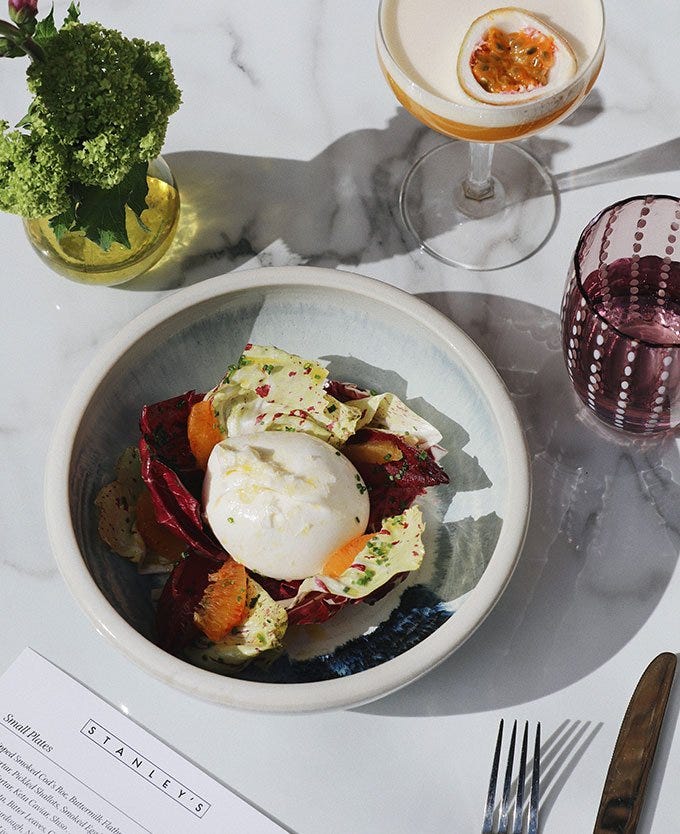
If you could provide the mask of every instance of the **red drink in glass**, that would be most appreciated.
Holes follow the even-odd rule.
[[[680,423],[680,266],[676,247],[680,218],[680,199],[667,196],[633,197],[606,209],[587,226],[579,240],[564,295],[561,316],[563,349],[568,372],[577,393],[586,406],[603,421],[616,428],[646,434],[668,430]]]

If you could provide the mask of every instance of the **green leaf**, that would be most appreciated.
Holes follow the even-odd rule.
[[[36,29],[37,23],[36,19],[32,17],[23,21],[18,25],[22,33],[27,37],[31,37]]]
[[[71,2],[67,11],[67,15],[63,23],[70,22],[76,22],[79,20],[80,12],[80,7],[79,2]]]
[[[120,240],[117,240],[115,231],[111,230],[101,229],[100,232],[99,240],[97,241],[99,246],[103,251],[108,252],[111,246],[114,242],[124,242]],[[129,250],[130,246],[129,241],[125,245]],[[127,234],[126,239],[127,241]]]
[[[72,230],[76,222],[76,203],[72,200],[68,207],[61,213],[50,219],[49,224],[55,235],[57,241],[61,241],[62,238],[67,232]]]
[[[127,234],[125,220],[125,201],[119,193],[118,188],[105,190],[95,186],[86,186],[82,190],[76,211],[76,227],[84,232],[87,237],[105,251],[109,251],[111,244],[117,242],[129,249],[130,243]]]
[[[30,104],[27,112],[22,118],[15,126],[16,128],[29,127],[31,123],[32,116],[36,108],[36,104],[34,99]]]
[[[10,58],[21,57],[25,57],[25,51],[18,47],[16,43],[8,38],[4,37],[0,37],[0,57],[6,57]]]
[[[149,231],[148,227],[142,222],[141,215],[148,207],[146,200],[148,193],[147,171],[148,167],[146,163],[142,163],[134,166],[126,178],[130,187],[130,191],[127,201],[127,205],[135,214],[139,224],[145,231]]]
[[[33,37],[33,38],[40,46],[44,46],[49,40],[57,34],[57,29],[54,22],[54,7],[52,7],[49,15],[37,23]]]
[[[146,179],[147,163],[137,163],[118,185],[106,190],[96,186],[74,185],[73,194],[76,205],[74,228],[82,230],[86,237],[108,252],[113,243],[118,243],[129,249],[130,244],[126,229],[126,204],[138,216],[142,206],[146,207],[146,196],[148,189]]]

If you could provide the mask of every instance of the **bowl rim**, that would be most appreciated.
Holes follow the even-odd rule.
[[[164,682],[202,700],[246,710],[279,713],[319,712],[358,706],[384,696],[417,679],[443,661],[469,637],[490,613],[508,584],[518,560],[528,525],[531,494],[531,483],[528,451],[518,415],[498,372],[474,341],[446,316],[412,294],[378,280],[344,270],[309,266],[284,266],[237,270],[182,289],[153,304],[123,327],[95,356],[77,381],[61,413],[51,439],[44,475],[44,500],[48,536],[57,566],[71,594],[100,634],[138,666]],[[86,568],[76,537],[70,510],[69,487],[71,460],[82,417],[96,389],[129,349],[153,330],[175,316],[208,301],[251,290],[307,286],[345,292],[395,308],[431,332],[473,376],[494,412],[513,486],[508,492],[500,535],[489,564],[473,591],[476,605],[463,604],[451,618],[413,648],[377,666],[346,676],[323,681],[279,684],[239,680],[198,668],[165,652],[131,627],[108,601]]]

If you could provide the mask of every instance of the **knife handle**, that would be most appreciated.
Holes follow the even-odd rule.
[[[621,726],[606,778],[601,801],[593,834],[634,834],[641,813],[646,785],[657,745],[677,662],[676,654],[662,653],[649,664],[638,684],[629,704]]]

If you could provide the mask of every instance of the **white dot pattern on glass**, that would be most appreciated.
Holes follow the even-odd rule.
[[[666,307],[668,299],[668,281],[671,269],[672,260],[675,250],[675,245],[677,241],[677,234],[679,226],[678,220],[680,220],[680,210],[676,210],[674,214],[674,218],[671,222],[667,236],[667,244],[664,250],[665,254],[661,265],[658,286],[656,304],[661,307]]]
[[[653,305],[671,308],[671,303],[680,302],[680,264],[676,262],[680,227],[680,199],[648,196],[627,200],[604,211],[590,223],[580,239],[565,290],[561,312],[563,350],[569,375],[577,392],[588,408],[605,421],[617,427],[647,434],[668,428],[679,421],[680,413],[672,415],[670,410],[676,388],[675,344],[680,338],[665,341],[662,333],[663,348],[649,343],[661,327],[673,327],[664,313],[662,322],[654,318]],[[676,376],[680,380],[679,363]]]
[[[659,373],[656,390],[656,395],[653,401],[650,415],[644,427],[644,433],[655,432],[664,409],[668,407],[667,399],[667,387],[666,383],[670,375],[669,369],[673,362],[673,356],[668,352],[662,359],[661,367],[664,369]]]
[[[578,328],[574,325],[566,349],[567,369],[570,379],[573,383],[576,360],[579,351]],[[577,285],[575,272],[572,265],[568,282],[568,287],[563,297],[560,314],[561,326],[563,332],[567,329],[567,299],[577,291]]]
[[[618,218],[620,211],[618,207],[614,207],[608,215],[600,244],[598,263],[598,272],[601,282],[600,298],[603,304],[607,304],[611,299],[611,294],[608,279],[608,252],[611,242],[611,237],[614,231],[614,227]]]
[[[628,363],[624,368],[625,377],[620,380],[618,398],[614,416],[614,424],[619,428],[624,428],[625,414],[629,404],[629,382],[627,377],[631,376],[633,368],[637,355],[637,349],[640,344],[636,341],[632,341],[629,349],[626,355],[626,359]]]
[[[569,376],[583,402],[602,419],[620,428],[649,433],[667,428],[672,418],[668,407],[675,391],[674,347],[654,349],[650,344],[622,335],[620,327],[640,327],[642,339],[651,339],[657,321],[649,318],[651,304],[670,308],[670,302],[680,295],[680,265],[674,261],[680,232],[680,199],[648,196],[627,200],[604,211],[588,225],[581,238],[570,273],[560,313],[563,330],[563,349]],[[615,315],[609,328],[604,318]],[[598,318],[593,318],[591,303],[598,312]]]
[[[645,426],[645,432],[652,432],[656,429],[661,416],[666,406],[667,396],[666,397],[667,389],[666,382],[670,375],[669,369],[673,362],[673,355],[667,354],[662,361],[662,365],[664,369],[659,375],[659,380],[656,391],[657,396],[655,397],[652,412]]]

